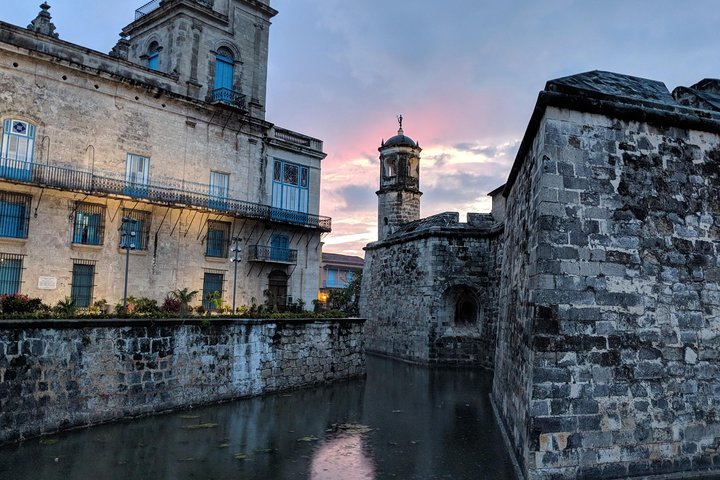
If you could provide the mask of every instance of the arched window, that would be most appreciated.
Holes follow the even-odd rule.
[[[454,319],[456,324],[469,324],[477,322],[478,312],[478,305],[474,295],[468,292],[464,292],[459,297],[456,303],[455,312],[455,317]]]
[[[159,70],[159,56],[160,48],[158,42],[152,42],[149,47],[148,52],[148,68],[155,70]]]
[[[0,176],[7,178],[21,179],[29,179],[32,172],[32,168],[36,127],[28,122],[14,119],[7,119],[3,121],[3,130],[2,141],[0,144]]]
[[[234,63],[234,57],[232,53],[229,49],[223,47],[218,50],[216,55],[215,70],[215,79],[214,86],[215,92],[222,90],[233,91],[233,85]]]
[[[395,177],[397,174],[397,170],[396,159],[394,158],[389,158],[386,160],[385,167],[385,172],[384,172],[386,177]]]
[[[278,270],[274,270],[269,274],[268,294],[269,292],[268,299],[269,303],[273,306],[283,306],[287,305],[287,287],[288,277],[285,272]]]

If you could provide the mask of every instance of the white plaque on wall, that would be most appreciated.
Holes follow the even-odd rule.
[[[38,278],[38,289],[45,290],[53,290],[57,288],[57,277],[52,277],[42,276]]]

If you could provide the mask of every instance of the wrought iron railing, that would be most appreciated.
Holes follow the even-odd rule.
[[[297,264],[297,250],[263,245],[253,245],[249,247],[248,257],[248,261],[274,263]]]
[[[331,219],[327,217],[275,208],[271,206],[211,195],[207,185],[174,180],[167,184],[149,183],[141,184],[129,181],[117,175],[107,174],[99,174],[65,167],[14,161],[0,158],[0,178],[16,183],[33,185],[63,190],[67,190],[91,194],[127,196],[157,204],[185,206],[215,211],[221,211],[231,216],[298,225],[327,232],[331,231]]]
[[[220,88],[213,91],[213,102],[215,102],[233,106],[242,110],[246,110],[245,98],[247,97],[239,92],[226,88]]]
[[[150,13],[160,7],[161,0],[153,0],[142,6],[135,11],[135,20],[136,20]]]

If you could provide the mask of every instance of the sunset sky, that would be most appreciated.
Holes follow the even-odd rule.
[[[325,251],[362,255],[362,246],[376,239],[378,145],[397,132],[396,116],[403,113],[405,133],[420,142],[423,151],[421,163],[422,216],[448,211],[482,211],[490,209],[486,193],[504,182],[540,90],[547,80],[590,70],[608,70],[663,81],[670,89],[720,75],[720,12],[716,1],[622,0],[271,0],[271,5],[280,11],[271,29],[267,117],[271,122],[324,140],[328,156],[323,165],[321,214],[333,217],[333,233],[325,238]],[[117,32],[133,19],[134,9],[145,3],[87,0],[50,0],[51,12],[61,38],[107,53],[117,41]],[[2,10],[1,20],[25,27],[37,14],[40,1],[24,0]]]

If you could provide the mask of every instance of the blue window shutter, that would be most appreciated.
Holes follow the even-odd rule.
[[[158,52],[154,52],[149,55],[148,62],[148,68],[152,69],[153,70],[158,70],[159,66],[159,54]]]
[[[233,77],[234,63],[232,59],[221,55],[216,56],[215,77],[214,89],[227,89],[232,90],[233,86]]]

